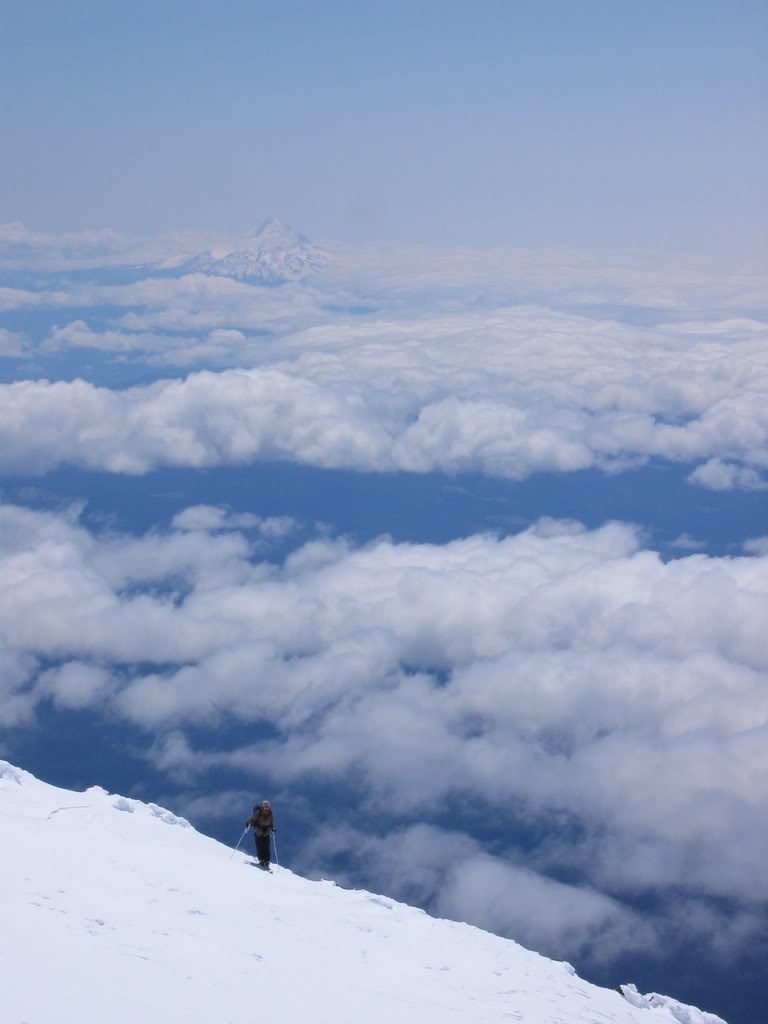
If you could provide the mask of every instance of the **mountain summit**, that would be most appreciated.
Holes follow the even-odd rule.
[[[237,248],[222,255],[217,255],[212,252],[203,253],[181,264],[178,270],[183,273],[202,273],[256,283],[274,285],[298,280],[326,266],[328,261],[326,254],[302,235],[275,219],[268,219],[243,238]]]
[[[287,1024],[332,1020],[337,1024],[444,1024],[448,1021],[542,1024],[721,1024],[721,1019],[660,996],[644,996],[628,985],[624,996],[581,980],[567,963],[551,961],[510,941],[466,925],[432,918],[423,912],[367,892],[342,890],[329,881],[312,882],[277,867],[271,876],[256,869],[251,858],[195,831],[187,821],[154,804],[112,795],[97,786],[81,793],[55,788],[0,760],[0,832],[3,837],[0,948],[2,1021],[35,1023],[52,1019],[81,1024],[168,1024],[231,1024],[257,1016]]]

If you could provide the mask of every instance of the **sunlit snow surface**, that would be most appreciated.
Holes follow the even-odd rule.
[[[660,996],[642,996],[630,987],[626,998],[581,980],[567,964],[551,961],[512,942],[467,925],[434,919],[418,910],[366,892],[341,890],[331,882],[310,882],[281,867],[265,876],[246,854],[232,852],[169,811],[93,788],[81,793],[55,788],[0,760],[0,826],[4,864],[0,880],[0,1017],[5,1024],[42,1024],[54,1019],[72,1024],[148,1024],[176,1020],[191,1024],[233,1024],[254,1015],[287,1023],[308,1021],[367,1022],[521,1021],[536,1024],[722,1024],[721,1019]]]

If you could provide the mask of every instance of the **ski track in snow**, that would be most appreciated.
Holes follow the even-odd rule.
[[[472,926],[441,920],[382,896],[339,888],[331,881],[311,882],[275,865],[271,876],[249,870],[252,858],[232,852],[163,808],[111,795],[96,786],[79,795],[52,787],[0,760],[0,828],[3,838],[3,870],[0,882],[0,1018],[4,1024],[50,1024],[52,1017],[67,1024],[159,1024],[178,1020],[188,1024],[225,1024],[257,1016],[286,1023],[331,1020],[336,1024],[449,1024],[453,1021],[541,1024],[722,1024],[721,1019],[659,996],[643,996],[631,988],[628,998],[581,980],[568,964],[550,960]]]

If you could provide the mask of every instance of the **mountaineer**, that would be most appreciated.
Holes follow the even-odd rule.
[[[246,823],[246,829],[253,826],[257,858],[261,867],[268,870],[270,865],[270,838],[275,829],[274,816],[268,800],[264,800],[259,804],[254,806],[253,813]]]

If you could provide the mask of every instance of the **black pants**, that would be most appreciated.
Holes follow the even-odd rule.
[[[255,832],[255,841],[257,857],[260,863],[270,864],[270,833],[262,836]]]

